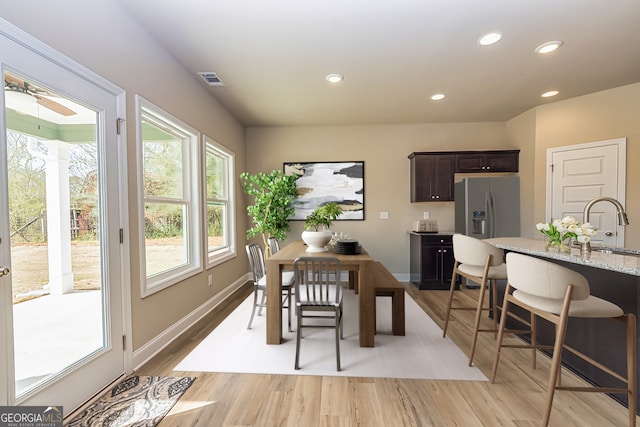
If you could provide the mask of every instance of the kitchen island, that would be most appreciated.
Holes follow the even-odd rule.
[[[600,252],[594,244],[590,256],[581,256],[579,248],[572,248],[570,254],[546,251],[544,240],[520,238],[494,238],[486,241],[509,252],[516,252],[544,259],[564,266],[580,273],[589,280],[591,294],[615,303],[628,313],[640,314],[640,250],[624,249],[625,254]],[[594,319],[570,318],[567,329],[566,343],[610,367],[624,377],[626,370],[626,351],[625,328],[622,323],[609,319]],[[615,387],[623,386],[620,382],[568,352],[563,352],[563,364],[594,384]],[[547,322],[539,321],[537,340],[542,344],[551,344],[554,339],[554,327]],[[626,404],[626,396],[612,395],[617,400]],[[498,298],[503,298],[505,285],[499,286]],[[640,408],[640,397],[637,406]]]

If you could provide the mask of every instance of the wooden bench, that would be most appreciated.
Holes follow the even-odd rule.
[[[405,336],[405,287],[379,262],[372,263],[375,292],[376,297],[380,296],[391,297],[392,301],[392,331],[394,335]]]

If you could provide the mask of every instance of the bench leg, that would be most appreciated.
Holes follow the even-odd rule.
[[[405,310],[404,289],[400,288],[390,289],[376,289],[376,296],[392,297],[392,335],[405,336]],[[375,308],[374,310],[374,316],[375,314]]]
[[[392,299],[392,330],[394,335],[405,336],[405,308],[404,289],[399,290],[394,292]]]

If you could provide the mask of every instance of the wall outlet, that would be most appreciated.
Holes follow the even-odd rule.
[[[424,211],[426,212],[423,212],[423,219],[429,219],[430,217],[430,213],[428,211]]]
[[[213,284],[213,279],[212,274],[209,274],[208,277],[208,286],[212,286]]]
[[[381,211],[380,214],[380,219],[383,220],[388,220],[389,218],[389,212],[387,211]]]

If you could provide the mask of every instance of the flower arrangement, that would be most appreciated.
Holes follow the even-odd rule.
[[[573,238],[582,243],[590,242],[591,236],[597,234],[597,232],[590,223],[579,224],[577,220],[571,216],[567,216],[559,220],[557,219],[552,222],[535,224],[537,229],[548,238],[547,248],[552,247],[557,247],[562,252],[569,252],[569,247],[564,244],[565,239]]]

